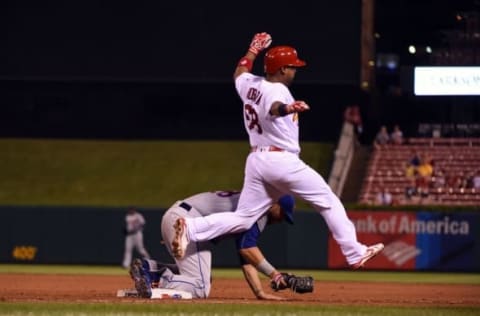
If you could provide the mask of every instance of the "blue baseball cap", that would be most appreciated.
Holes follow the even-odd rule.
[[[283,212],[286,221],[291,224],[294,224],[293,219],[293,210],[295,205],[295,201],[293,196],[289,195],[283,195],[278,201],[279,204]]]

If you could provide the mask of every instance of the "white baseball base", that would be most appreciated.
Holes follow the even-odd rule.
[[[117,291],[117,297],[138,297],[138,294],[136,290],[134,289],[121,289]]]
[[[167,289],[161,288],[153,288],[152,291],[152,295],[151,299],[192,299],[192,294],[189,292],[178,290]],[[134,289],[121,289],[117,291],[117,297],[138,297],[138,292]]]

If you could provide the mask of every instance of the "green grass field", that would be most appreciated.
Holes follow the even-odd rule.
[[[273,305],[247,304],[207,304],[200,303],[190,304],[178,303],[171,304],[147,304],[143,305],[131,304],[64,304],[57,303],[53,304],[43,303],[0,303],[0,315],[54,316],[58,315],[79,316],[92,316],[97,315],[110,316],[144,316],[157,315],[180,316],[184,315],[195,316],[221,315],[238,316],[295,316],[300,315],[337,316],[449,316],[457,315],[462,316],[477,316],[480,309],[467,307],[463,308],[453,307],[432,308],[412,307],[370,307],[364,306],[346,307],[324,306],[308,306],[291,304],[287,305],[277,304]]]
[[[136,205],[140,207],[167,207],[175,200],[198,192],[215,189],[241,189],[245,157],[248,153],[248,143],[243,141],[226,142],[208,141],[185,142],[157,141],[109,141],[0,139],[0,175],[0,205],[75,206],[119,206]],[[9,302],[0,296],[0,315],[134,315],[330,315],[334,316],[361,315],[425,315],[480,315],[480,307],[431,307],[349,306],[282,304],[243,303],[227,304],[193,301],[156,302],[152,304],[112,303],[55,303],[43,301],[33,302]],[[450,273],[323,271],[289,271],[300,274],[309,274],[319,281],[406,282],[410,283],[455,284],[480,284],[480,274]],[[12,265],[0,264],[0,274],[15,273],[32,274],[31,282],[35,282],[33,274],[125,275],[125,270],[118,267],[102,266]],[[333,145],[304,142],[302,158],[327,178],[329,165],[334,150]],[[218,269],[213,271],[214,278],[243,278],[240,269],[226,270]],[[298,209],[309,209],[303,204],[299,203]]]
[[[240,190],[243,182],[244,166],[249,149],[248,141],[125,141],[22,139],[0,139],[0,172],[2,179],[0,183],[0,205],[69,206],[96,206],[125,207],[129,205],[135,205],[139,207],[168,207],[175,201],[195,193],[213,190]],[[329,165],[333,152],[333,145],[320,143],[304,142],[302,146],[302,158],[327,178]]]
[[[223,304],[218,302],[212,303],[205,299],[205,302],[193,301],[162,301],[154,304],[110,303],[60,303],[40,302],[36,303],[12,302],[0,302],[0,315],[82,315],[86,316],[99,315],[130,315],[134,316],[147,315],[271,315],[322,315],[341,316],[368,315],[379,316],[410,315],[414,316],[463,315],[478,315],[480,311],[479,307],[404,307],[380,306],[325,306],[319,305],[286,304],[278,303],[267,305],[260,302],[256,304],[234,303]],[[480,274],[452,273],[374,272],[360,271],[291,271],[306,274],[311,274],[318,282],[327,281],[408,282],[413,283],[480,284]],[[2,264],[0,268],[0,273],[19,273],[76,274],[124,275],[125,271],[117,267],[99,266],[66,266],[44,265],[10,265]],[[213,273],[214,278],[242,278],[241,272],[237,269],[215,269]],[[479,293],[472,293],[472,295],[479,295]]]
[[[296,273],[300,275],[312,275],[316,280],[323,281],[351,281],[417,283],[435,283],[458,284],[476,284],[480,285],[480,274],[472,273],[445,273],[423,272],[385,272],[363,271],[341,270],[292,270],[291,273]],[[100,275],[125,275],[125,270],[117,266],[96,266],[74,265],[53,265],[9,264],[0,264],[0,273],[19,273],[42,274],[77,274]],[[244,278],[240,269],[213,269],[213,276],[216,278]]]

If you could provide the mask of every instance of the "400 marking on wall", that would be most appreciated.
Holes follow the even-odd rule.
[[[15,246],[12,251],[12,254],[13,258],[17,260],[30,261],[34,260],[38,249],[34,246],[25,246],[21,245],[23,246]]]

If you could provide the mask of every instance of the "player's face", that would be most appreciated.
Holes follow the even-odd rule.
[[[289,86],[293,81],[295,77],[297,69],[296,67],[286,66],[284,68],[283,66],[284,81],[287,86]]]

